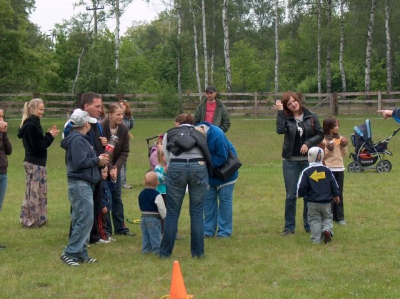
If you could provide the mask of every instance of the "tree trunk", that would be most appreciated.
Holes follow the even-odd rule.
[[[331,53],[330,38],[328,38],[327,41],[327,47],[326,76],[326,92],[331,94]],[[327,28],[328,36],[330,36],[331,30],[331,13],[332,15],[331,6],[331,0],[326,0],[327,8]]]
[[[372,39],[374,24],[375,16],[375,12],[377,4],[377,0],[372,0],[371,10],[370,15],[370,19],[368,28],[367,39],[366,55],[365,72],[365,92],[370,92],[370,71],[371,65],[372,45]],[[367,99],[369,99],[369,96],[367,96]]]
[[[392,56],[390,30],[390,13],[389,0],[385,0],[385,27],[386,35],[387,57],[386,61],[387,71],[387,91],[388,93],[392,92],[393,85],[392,78],[393,74],[392,61]]]
[[[120,40],[120,22],[121,14],[119,0],[116,0],[115,3],[115,16],[116,20],[115,37],[115,61],[116,79],[116,83],[118,86],[119,80],[119,60]]]
[[[344,52],[344,11],[343,7],[346,0],[341,0],[340,3],[340,45],[339,60],[339,64],[342,82],[342,92],[347,92],[347,89],[346,76],[343,62]]]
[[[199,71],[199,63],[198,58],[199,60],[198,49],[198,41],[196,23],[196,15],[194,9],[192,5],[192,1],[190,0],[189,1],[189,6],[192,14],[193,24],[193,35],[195,62],[195,67],[197,86],[198,92],[201,93],[202,91],[201,87],[201,83]]]
[[[279,82],[278,78],[279,72],[279,42],[278,29],[279,5],[279,0],[275,0],[275,46],[275,92],[278,92],[279,90]]]
[[[321,77],[321,5],[320,0],[317,0],[317,29],[318,33],[317,42],[317,79],[318,89],[318,93],[320,93],[322,92],[321,81],[322,80]]]
[[[205,79],[204,83],[205,85],[205,89],[208,85],[208,62],[207,43],[206,24],[205,2],[205,0],[202,0],[202,18],[203,36],[203,40],[204,60],[204,73]]]
[[[179,102],[180,113],[184,112],[183,111],[182,95],[181,76],[181,39],[180,41],[181,35],[181,0],[176,0],[176,6],[178,22],[177,43],[178,50],[177,53],[178,53],[177,58],[177,69],[178,67],[177,83]]]
[[[227,15],[228,5],[228,0],[223,0],[222,15],[222,19],[224,35],[224,48],[225,66],[226,82],[226,86],[227,92],[231,92],[232,90],[232,85],[231,72],[230,61],[229,40],[229,31]]]
[[[213,0],[212,5],[213,6],[212,13],[213,18],[212,19],[212,29],[213,27],[212,34],[212,45],[211,52],[210,71],[210,81],[211,85],[214,85],[214,78],[215,60],[215,42],[216,22],[215,18],[216,16],[216,9],[215,0]]]

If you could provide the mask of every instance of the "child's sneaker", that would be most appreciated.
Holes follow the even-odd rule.
[[[65,264],[71,266],[79,266],[81,265],[77,262],[76,262],[72,259],[63,254],[62,254],[60,258],[61,261]]]
[[[98,239],[100,240],[95,243],[96,244],[107,244],[111,242],[112,241],[102,239]]]
[[[108,238],[106,241],[113,242],[117,241],[117,240],[113,238],[111,236],[109,237]]]

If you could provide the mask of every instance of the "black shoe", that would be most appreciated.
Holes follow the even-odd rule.
[[[326,244],[332,241],[332,233],[328,230],[327,230],[322,233],[323,235],[325,245]]]
[[[3,250],[7,247],[5,245],[0,245],[0,250]]]
[[[284,237],[292,235],[294,235],[294,232],[292,231],[285,230],[279,235],[283,237]]]
[[[115,234],[118,235],[133,236],[135,236],[135,234],[128,231],[125,231],[122,233]]]

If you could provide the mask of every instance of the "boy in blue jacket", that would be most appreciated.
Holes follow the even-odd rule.
[[[309,166],[302,171],[297,187],[297,193],[298,197],[307,197],[308,201],[308,219],[311,231],[311,240],[313,244],[320,244],[323,238],[325,244],[332,240],[333,232],[333,215],[331,209],[331,203],[332,199],[336,203],[340,202],[339,193],[339,189],[336,181],[330,169],[322,164],[324,157],[324,151],[318,147],[311,147],[308,152],[308,156]]]

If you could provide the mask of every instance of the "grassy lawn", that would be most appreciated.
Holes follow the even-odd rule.
[[[55,140],[48,153],[48,224],[42,229],[23,229],[18,222],[20,208],[25,190],[22,142],[15,137],[20,120],[9,120],[9,134],[14,150],[9,159],[9,185],[0,219],[0,243],[7,245],[6,250],[0,251],[0,298],[118,298],[157,299],[169,293],[173,261],[179,261],[188,294],[193,294],[197,299],[227,298],[400,298],[400,264],[398,260],[400,233],[399,227],[398,186],[400,171],[400,134],[390,141],[389,148],[395,156],[387,158],[394,164],[391,172],[378,174],[375,170],[356,174],[345,173],[344,201],[347,226],[334,226],[334,242],[319,246],[312,245],[302,226],[302,200],[298,203],[296,235],[282,238],[285,193],[281,165],[281,151],[283,136],[275,133],[275,119],[234,119],[228,137],[235,145],[243,164],[234,193],[234,233],[230,239],[205,239],[206,258],[201,260],[190,258],[190,231],[187,199],[185,199],[179,225],[179,232],[184,238],[176,242],[172,259],[162,260],[155,256],[141,254],[140,225],[127,223],[135,237],[116,236],[117,242],[92,246],[89,250],[90,256],[99,260],[98,264],[86,264],[77,268],[64,265],[58,258],[67,242],[69,226],[69,207],[63,150],[59,146],[61,135]],[[122,191],[126,218],[139,220],[140,214],[137,204],[137,196],[142,188],[143,176],[149,166],[145,139],[164,132],[173,125],[172,120],[148,120],[136,119],[128,164],[128,180],[134,189]],[[374,142],[388,137],[399,125],[392,120],[383,120],[375,115],[371,117]],[[360,125],[366,118],[341,118],[341,134],[349,138],[355,125]],[[43,119],[42,126],[48,129],[54,121],[61,128],[65,120]],[[354,151],[353,146],[349,143],[349,150]],[[346,166],[351,159],[346,158]]]

